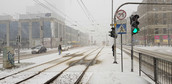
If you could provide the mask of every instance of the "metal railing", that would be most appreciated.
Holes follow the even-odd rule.
[[[150,78],[157,84],[172,84],[172,61],[169,61],[164,59],[158,58],[154,56],[149,55],[141,53],[139,53],[139,74],[141,77],[141,72],[142,72],[148,76]]]

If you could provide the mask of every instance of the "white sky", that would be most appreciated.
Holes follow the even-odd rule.
[[[82,31],[89,32],[93,34],[91,35],[95,34],[94,37],[94,39],[96,35],[97,40],[98,39],[106,40],[106,34],[109,39],[110,39],[108,35],[109,35],[108,31],[110,30],[111,16],[111,4],[112,0],[82,0],[90,13],[90,14],[94,19],[95,23],[90,22],[84,13],[78,2],[79,0],[46,0],[54,5],[68,16],[67,18],[65,19],[70,20],[68,17],[69,17],[72,18],[72,23],[67,22],[68,25],[69,23],[69,26],[73,25],[77,25],[76,28]],[[13,15],[22,14],[26,12],[26,7],[28,6],[32,6],[36,3],[32,0],[0,0],[1,1],[0,6],[0,15],[4,15],[8,14]],[[132,12],[136,11],[137,7],[137,5],[127,5],[121,8],[127,12],[127,16],[131,15]],[[120,4],[127,2],[140,2],[143,0],[114,0],[114,12]],[[45,3],[44,0],[38,0],[41,2]],[[90,32],[90,30],[95,30],[95,32]],[[73,21],[77,21],[78,24],[77,24]]]

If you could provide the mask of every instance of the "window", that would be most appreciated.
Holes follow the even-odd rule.
[[[40,22],[32,22],[32,38],[40,38]]]
[[[51,38],[52,36],[51,26],[51,22],[49,21],[44,21],[43,28],[43,33],[44,31],[43,36],[46,38]]]
[[[166,24],[166,20],[163,20],[163,24]]]
[[[154,19],[155,17],[154,22],[154,24],[158,24],[158,19],[157,21],[158,17],[158,14],[155,14]]]
[[[163,34],[167,34],[167,28],[163,28]]]
[[[23,38],[21,38],[24,42],[24,40],[28,40],[29,38],[29,23],[27,22],[22,22],[21,25],[21,37]]]
[[[166,18],[167,14],[165,13],[163,13],[163,18]]]
[[[156,22],[153,24],[158,24],[158,20],[156,18],[154,22]]]
[[[155,28],[155,32],[154,30],[155,34],[159,34],[159,29],[157,28]]]
[[[155,14],[155,18],[158,18],[158,14]]]
[[[169,33],[172,34],[172,28],[169,28]]]

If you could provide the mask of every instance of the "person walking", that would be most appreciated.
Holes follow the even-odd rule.
[[[58,47],[59,54],[60,56],[62,49],[60,43]]]
[[[114,55],[114,45],[113,43],[112,47],[113,57]]]

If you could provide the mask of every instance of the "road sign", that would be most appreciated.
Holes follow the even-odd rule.
[[[119,10],[117,13],[117,17],[119,20],[123,20],[126,16],[127,15],[125,11],[123,10]]]
[[[127,30],[126,28],[126,24],[117,24],[116,29],[118,34],[126,34]]]

